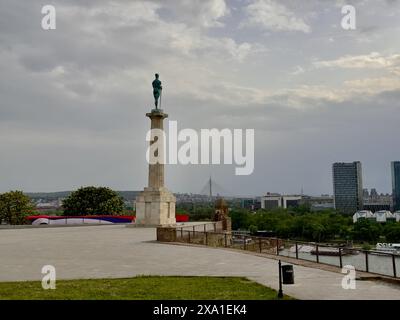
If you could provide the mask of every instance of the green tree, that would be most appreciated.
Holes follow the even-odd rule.
[[[188,214],[190,218],[191,221],[209,221],[213,218],[215,211],[213,204],[207,203],[203,203],[187,202],[185,203],[177,203],[176,207],[176,211],[177,213],[181,213]]]
[[[237,209],[229,212],[229,214],[232,220],[232,229],[234,230],[243,229],[247,229],[252,223],[252,218],[250,212],[244,209]],[[261,229],[258,225],[258,229],[261,230]]]
[[[290,209],[299,214],[305,214],[310,212],[311,208],[312,207],[308,204],[302,204],[296,207],[290,207]]]
[[[382,234],[383,233],[382,226],[378,223],[374,221],[371,221],[367,219],[362,219],[358,221],[354,224],[352,235],[353,233],[353,239],[358,240],[368,241],[372,242],[376,242]]]
[[[347,215],[338,213],[334,210],[327,210],[316,212],[307,212],[306,207],[288,209],[278,208],[267,210],[261,209],[254,213],[244,209],[239,210],[235,209],[230,212],[232,219],[232,229],[250,229],[266,230],[275,232],[278,237],[308,241],[315,241],[320,242],[339,239],[346,240],[350,239],[373,242],[378,240],[381,236],[385,235],[391,242],[400,241],[400,224],[392,223],[392,227],[388,222],[385,227],[380,224],[373,221],[365,220],[361,220],[357,223],[353,224],[352,217]]]
[[[385,227],[384,232],[386,239],[386,241],[394,243],[395,242],[400,242],[400,224],[398,223],[387,223]]]
[[[64,210],[63,215],[112,215],[121,214],[124,209],[124,203],[122,198],[114,191],[109,188],[103,187],[95,187],[92,186],[88,187],[83,187],[71,193],[69,197],[64,200],[62,205]]]
[[[253,225],[250,225],[249,228],[250,233],[253,235],[254,235],[256,234],[258,230],[257,226]]]
[[[32,214],[33,206],[29,197],[24,195],[22,191],[9,191],[11,192],[4,193],[0,195],[0,222],[2,221],[8,224],[14,225],[25,224],[26,222],[25,217]]]

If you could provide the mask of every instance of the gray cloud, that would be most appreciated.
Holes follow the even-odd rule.
[[[43,31],[40,27],[42,2],[38,1],[3,0],[0,4],[0,115],[0,192],[12,189],[31,191],[63,190],[91,184],[107,185],[117,189],[140,189],[146,184],[145,135],[149,123],[144,114],[152,106],[151,83],[154,72],[159,72],[165,88],[163,103],[172,120],[177,120],[180,128],[254,128],[256,132],[255,174],[247,177],[235,177],[232,166],[167,166],[167,181],[171,189],[178,192],[199,192],[211,173],[225,189],[235,194],[261,194],[267,191],[299,192],[302,186],[309,194],[331,193],[330,165],[333,161],[363,161],[366,186],[386,192],[390,190],[389,161],[400,159],[400,154],[397,148],[400,91],[396,81],[396,70],[385,68],[341,68],[335,65],[330,68],[314,68],[315,61],[337,61],[343,57],[365,57],[376,51],[382,57],[392,57],[400,52],[395,32],[400,26],[397,20],[387,20],[387,6],[368,1],[376,10],[373,17],[363,10],[368,3],[359,6],[360,31],[376,25],[373,43],[357,41],[358,33],[349,34],[331,25],[340,25],[340,12],[331,2],[311,1],[301,7],[294,1],[279,2],[297,17],[308,22],[311,32],[286,33],[272,30],[267,35],[264,27],[239,28],[248,18],[245,7],[255,1],[196,1],[192,6],[186,0],[162,1],[54,1],[57,12],[57,31]],[[292,75],[298,66],[305,70],[300,74]],[[392,10],[398,10],[398,2],[391,1]]]

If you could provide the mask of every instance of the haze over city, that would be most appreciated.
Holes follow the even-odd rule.
[[[265,0],[233,1],[215,0],[125,1],[95,1],[59,0],[52,4],[57,7],[57,30],[44,31],[40,26],[42,1],[19,2],[11,0],[2,0],[0,4],[0,142],[0,192],[16,189],[28,192],[72,190],[84,185],[105,185],[117,190],[140,190],[147,182],[146,144],[145,137],[149,124],[144,114],[152,107],[151,84],[155,72],[159,72],[163,85],[163,107],[171,120],[177,120],[179,128],[255,129],[255,165],[253,175],[235,177],[233,165],[168,165],[165,179],[173,192],[200,192],[210,175],[231,195],[260,195],[266,192],[332,194],[332,162],[362,161],[364,188],[375,188],[380,192],[391,193],[390,161],[399,160],[400,84],[400,1],[345,1],[357,8],[357,30],[343,30],[341,25],[343,1],[281,1]]]

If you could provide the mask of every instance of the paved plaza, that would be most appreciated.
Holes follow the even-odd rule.
[[[68,227],[0,230],[0,281],[42,280],[41,268],[45,265],[52,265],[56,267],[57,279],[79,279],[132,277],[138,275],[237,276],[243,276],[274,289],[278,288],[278,274],[277,261],[262,257],[220,248],[197,247],[159,243],[155,242],[157,231],[153,228],[127,228],[122,225],[102,226]],[[371,281],[357,281],[357,290],[343,290],[341,284],[343,274],[295,265],[295,285],[284,286],[284,293],[299,299],[400,299],[400,286]]]

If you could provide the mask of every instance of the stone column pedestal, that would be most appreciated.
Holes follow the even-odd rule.
[[[176,224],[175,211],[176,198],[172,193],[165,188],[154,189],[152,188],[145,188],[144,191],[139,194],[136,199],[136,220],[135,224],[139,226],[161,226],[172,225]]]
[[[140,226],[164,226],[176,224],[175,211],[176,198],[168,189],[164,187],[164,163],[149,164],[148,186],[136,197],[136,218],[135,225]],[[158,129],[163,130],[163,120],[169,116],[159,109],[153,109],[151,113],[145,115],[151,119],[151,129]],[[158,148],[157,152],[160,154],[164,154],[164,143],[158,143]],[[156,141],[150,141],[150,145],[154,143]]]

